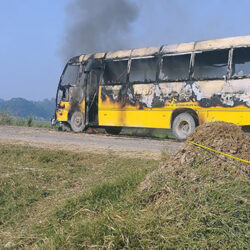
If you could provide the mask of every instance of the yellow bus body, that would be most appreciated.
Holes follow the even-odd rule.
[[[101,92],[102,86],[99,87],[98,118],[99,126],[108,126],[131,127],[139,127],[154,128],[171,129],[171,117],[174,110],[181,109],[191,109],[197,113],[199,121],[199,124],[216,121],[222,121],[234,123],[240,126],[249,125],[250,121],[250,109],[242,105],[234,107],[225,107],[219,106],[208,108],[200,107],[197,102],[180,102],[176,103],[174,100],[170,103],[166,103],[164,107],[152,108],[145,107],[141,110],[138,105],[134,106],[126,104],[125,106],[118,102],[113,102],[109,99],[103,101],[101,97]],[[61,101],[60,106],[63,108],[57,109],[56,113],[58,121],[65,122],[69,121],[69,114],[71,106],[71,102],[65,102]],[[79,104],[79,108],[84,115],[85,112],[85,99]]]
[[[124,107],[119,103],[114,103],[110,100],[102,101],[101,94],[101,85],[99,88],[99,99],[98,118],[100,126],[110,126],[133,127],[141,127],[154,128],[171,129],[171,117],[174,110],[181,109],[192,109],[198,114],[199,124],[216,121],[224,121],[234,123],[241,126],[249,124],[250,120],[250,109],[244,106],[240,106],[229,108],[225,108],[220,106],[208,108],[205,108],[198,106],[197,102],[191,102],[175,103],[174,101],[171,103],[166,103],[165,107],[157,108],[144,108],[141,111],[138,106],[125,105]]]
[[[99,109],[98,114],[99,126],[109,126],[132,127],[141,127],[154,128],[171,129],[171,120],[172,112],[177,109],[188,108],[194,110],[198,115],[199,120],[199,124],[216,121],[222,121],[234,123],[240,126],[248,125],[250,120],[250,113],[248,109],[243,106],[239,106],[236,108],[230,108],[216,107],[204,109],[197,106],[193,103],[188,103],[191,106],[187,106],[187,103],[179,103],[177,107],[176,104],[170,104],[162,108],[148,108],[143,110],[139,110],[138,107],[128,106],[121,108],[120,105],[114,104],[109,101],[105,102],[106,103],[102,102],[99,96]],[[69,120],[68,114],[70,109],[70,102],[62,102],[61,105],[65,107],[57,110],[56,113],[58,121],[65,122]],[[85,103],[84,101],[79,105],[83,114],[85,113]]]
[[[88,68],[89,76],[85,76],[88,83],[85,87],[92,89],[94,79],[99,79],[95,89],[96,94],[91,97],[97,97],[94,103],[88,95],[87,91],[83,90],[85,95],[77,110],[83,112],[83,118],[85,118],[85,97],[88,101],[87,105],[95,103],[96,120],[86,126],[121,127],[140,127],[170,129],[174,120],[178,114],[184,112],[191,113],[197,125],[209,122],[218,121],[230,122],[242,126],[250,126],[250,74],[246,75],[234,77],[232,70],[234,51],[240,48],[250,48],[250,36],[245,36],[205,41],[179,44],[120,51],[82,55],[76,58],[73,58],[75,62],[85,66],[88,65],[89,59],[99,61],[106,65],[107,61],[127,61],[126,69],[128,78],[126,83],[104,81],[102,73],[93,78],[91,74],[97,68]],[[160,55],[161,57],[168,56],[183,55],[190,54],[189,77],[185,80],[178,79],[174,82],[160,77],[160,73],[158,72],[158,78],[149,83],[147,79],[142,82],[133,81],[130,77],[132,61],[136,59],[154,58]],[[219,50],[226,50],[228,58],[227,73],[222,76],[211,78],[195,78],[192,74],[196,61],[196,56],[200,53]],[[74,108],[71,104],[70,98],[59,101],[56,111],[56,119],[60,122],[70,122],[70,117]],[[99,67],[96,72],[101,72],[105,68]],[[161,101],[155,104],[155,97]],[[87,112],[91,112],[89,106],[86,106]]]

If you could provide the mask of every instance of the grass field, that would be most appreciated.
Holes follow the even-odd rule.
[[[242,177],[234,178],[229,176],[219,182],[219,176],[211,176],[211,171],[203,171],[195,170],[197,178],[200,176],[205,183],[199,191],[194,191],[185,180],[178,180],[175,176],[169,177],[169,200],[161,204],[154,204],[153,199],[157,194],[157,190],[142,195],[138,190],[138,186],[144,179],[146,175],[156,169],[161,160],[165,160],[169,156],[164,155],[165,159],[154,160],[118,157],[111,154],[107,155],[47,150],[22,146],[0,145],[0,241],[1,247],[33,249],[73,249],[96,248],[118,249],[125,248],[177,248],[222,248],[226,249],[239,248],[249,248],[248,229],[249,207],[247,197],[249,193],[248,180]]]
[[[4,112],[0,112],[0,125],[15,126],[22,126],[35,127],[48,128],[52,128],[51,123],[48,121],[34,120],[32,116],[31,116],[27,118],[23,118],[10,115],[9,114]]]

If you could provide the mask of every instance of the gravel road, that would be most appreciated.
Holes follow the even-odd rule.
[[[45,148],[62,149],[77,151],[84,151],[104,153],[117,153],[127,155],[151,157],[158,157],[162,152],[171,153],[171,154],[177,151],[183,144],[170,139],[161,139],[141,138],[125,136],[112,136],[104,134],[90,134],[82,133],[78,134],[67,132],[60,132],[50,129],[21,127],[7,126],[0,126],[0,143],[11,143]]]

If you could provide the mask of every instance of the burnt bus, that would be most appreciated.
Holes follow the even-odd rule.
[[[171,129],[178,140],[185,140],[189,134],[193,132],[196,126],[207,122],[218,121],[225,121],[249,128],[250,122],[250,36],[245,36],[205,41],[128,50],[82,55],[70,59],[66,65],[61,77],[57,90],[55,118],[52,123],[59,122],[68,126],[75,132],[81,132],[90,127],[104,127],[108,133],[118,134],[123,127],[134,127]]]

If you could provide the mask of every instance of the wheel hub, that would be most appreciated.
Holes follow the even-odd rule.
[[[188,135],[190,130],[190,127],[188,122],[184,121],[182,121],[179,126],[179,127],[181,131],[184,135]]]
[[[76,126],[80,127],[82,124],[82,118],[80,116],[76,116],[74,121]]]

